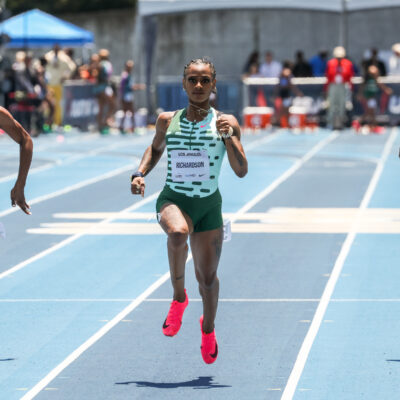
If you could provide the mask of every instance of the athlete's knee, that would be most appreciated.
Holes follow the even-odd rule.
[[[214,288],[219,282],[216,272],[212,272],[214,273],[206,274],[196,274],[200,288],[207,291],[214,289]]]
[[[170,232],[168,232],[168,245],[173,248],[180,248],[186,245],[187,246],[188,233],[187,230],[183,229],[177,229]]]

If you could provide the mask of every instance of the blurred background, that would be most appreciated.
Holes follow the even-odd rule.
[[[345,58],[352,62],[353,75],[346,86],[346,117],[343,124],[359,129],[368,121],[368,96],[363,85],[371,77],[368,68],[372,65],[378,67],[378,76],[374,76],[386,89],[378,85],[373,126],[397,125],[400,112],[399,98],[400,50],[397,23],[400,17],[400,0],[332,0],[323,2],[316,0],[250,0],[245,2],[234,0],[193,1],[189,0],[96,0],[61,0],[57,1],[1,0],[1,83],[0,103],[11,111],[34,136],[67,126],[105,133],[115,130],[125,133],[137,132],[154,122],[160,111],[177,109],[185,106],[186,98],[181,86],[183,67],[190,59],[207,56],[215,63],[218,93],[213,102],[222,111],[235,114],[246,129],[255,130],[276,126],[300,128],[329,125],[329,104],[325,64],[332,58],[335,47],[342,46],[345,50]],[[289,81],[299,90],[289,94],[290,106],[282,106],[281,73],[286,68],[290,69]]]

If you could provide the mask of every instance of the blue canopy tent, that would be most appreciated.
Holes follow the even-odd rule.
[[[81,46],[87,43],[93,43],[94,39],[93,34],[89,31],[83,29],[37,9],[33,9],[10,18],[0,24],[0,32],[9,36],[10,40],[7,44],[7,47],[14,48],[50,47],[57,43],[61,46]]]

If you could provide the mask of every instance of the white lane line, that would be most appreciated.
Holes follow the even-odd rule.
[[[73,185],[64,188],[54,192],[29,200],[28,201],[28,205],[33,205],[43,201],[51,199],[70,192],[81,188],[98,182],[115,176],[127,171],[135,169],[135,164],[131,164],[126,166],[118,168],[93,178],[91,178]],[[10,214],[14,212],[19,211],[19,207],[12,207],[0,213],[0,217]],[[131,158],[136,161],[136,165],[138,163],[139,159],[135,157]]]
[[[112,171],[111,173],[107,173],[96,178],[93,178],[71,186],[65,188],[47,195],[41,196],[28,201],[28,204],[32,205],[67,193],[82,187],[119,174],[128,170],[133,169],[132,165]],[[112,145],[104,146],[98,149],[93,150],[83,155],[77,155],[63,161],[57,160],[54,164],[42,166],[30,171],[30,175],[33,172],[39,172],[50,168],[55,165],[66,164],[77,160],[81,158],[89,157],[98,153],[112,149],[117,147],[126,146],[125,142],[121,143],[116,143]],[[264,144],[277,138],[280,134],[273,134],[273,135],[262,138],[253,142],[246,146],[246,150],[250,150],[254,147],[258,147],[259,145]],[[0,213],[0,217],[10,214],[19,210],[19,207],[12,207]],[[8,181],[16,178],[17,174],[12,175],[0,178],[0,183],[4,181]],[[131,160],[140,161],[139,157],[133,156]]]
[[[84,153],[71,156],[64,159],[57,159],[44,165],[30,169],[29,174],[30,175],[50,169],[53,167],[59,166],[68,165],[76,161],[90,157],[91,157],[100,153],[112,150],[119,147],[126,146],[126,143],[116,143],[103,146],[96,149],[85,152]],[[0,183],[1,183],[16,179],[18,174],[16,173],[0,178]],[[37,155],[37,149],[35,153]],[[135,158],[134,156],[131,157]]]
[[[49,303],[53,302],[55,303],[60,302],[62,303],[75,302],[131,302],[135,300],[135,298],[89,298],[77,298],[73,299],[63,298],[50,298],[34,299],[36,298],[28,299],[30,298],[25,299],[21,298],[22,299],[0,299],[0,303],[25,303],[23,302],[32,303],[40,302]],[[248,298],[220,298],[219,301],[222,302],[290,302],[319,302],[321,299],[294,299],[286,298],[281,299],[267,298],[256,298],[252,299]],[[143,300],[146,302],[171,302],[171,298],[150,298]],[[195,302],[200,302],[203,300],[200,298],[189,298],[190,301]],[[355,298],[354,301],[358,301]]]
[[[0,299],[0,303],[72,303],[97,302],[101,303],[114,302],[131,302],[135,300],[135,298],[83,298],[70,299],[66,298],[62,299],[55,298],[31,299],[25,299]],[[262,303],[298,303],[309,302],[311,303],[320,302],[321,299],[311,299],[273,298],[220,298],[218,302],[247,303],[245,302]],[[354,299],[331,299],[331,303],[352,303],[350,302],[359,303],[400,303],[400,298],[386,299]],[[145,302],[171,302],[171,298],[148,298],[142,301]],[[190,298],[190,302],[201,302],[202,298]],[[325,320],[327,323],[329,320]]]
[[[283,134],[283,132],[279,132],[277,133],[273,133],[267,136],[253,141],[244,147],[246,151],[249,151],[254,149],[252,148],[256,148],[269,142],[275,139]]]
[[[341,273],[345,261],[350,250],[356,235],[358,221],[356,219],[351,230],[348,234],[344,242],[322,296],[309,329],[300,350],[282,396],[281,400],[291,400],[293,397],[314,341],[324,317],[326,310],[331,298],[338,279]],[[359,211],[360,215],[367,207],[375,190],[385,164],[395,140],[397,136],[397,131],[393,129],[385,145],[381,156],[366,192],[359,207]]]
[[[308,152],[302,157],[298,160],[287,170],[278,178],[246,204],[230,219],[231,223],[239,219],[242,219],[243,215],[256,204],[268,195],[273,191],[281,184],[285,181],[298,170],[300,169],[302,165],[308,161],[319,151],[326,145],[338,137],[339,133],[332,133],[325,139],[320,142],[316,145]]]
[[[0,274],[0,279],[1,279],[24,267],[32,262],[45,256],[73,241],[85,234],[91,232],[100,225],[106,224],[116,219],[120,219],[118,216],[138,208],[157,197],[159,193],[158,192],[133,206],[119,212],[113,214],[92,226],[90,229],[78,233],[50,248],[24,261],[4,272]],[[30,205],[59,196],[80,188],[114,176],[133,168],[132,164],[115,170],[102,175],[65,188],[47,195],[39,197],[30,201]],[[0,213],[0,217],[9,214],[18,210],[18,207],[14,207]],[[257,141],[258,145],[263,142],[267,142],[277,137],[276,135],[263,138]]]
[[[39,167],[31,168],[29,171],[29,175],[35,174],[35,173],[39,172],[44,171],[51,168],[56,165],[60,165],[62,163],[60,160],[56,160],[56,161],[48,163]],[[0,183],[6,182],[8,181],[15,180],[19,174],[15,173],[1,178],[0,179]]]
[[[160,286],[168,280],[170,276],[169,270],[136,299],[90,338],[72,353],[46,376],[39,382],[24,396],[19,400],[28,400],[32,399],[60,373],[84,352],[116,325],[119,321],[123,319],[139,305],[152,293]],[[263,191],[252,200],[246,204],[233,216],[232,220],[236,220],[236,217],[244,213],[272,191],[281,183],[297,170],[307,161],[328,143],[338,136],[338,134],[332,134],[327,138],[320,142],[315,146],[303,157],[295,164],[296,169],[292,167],[283,174],[284,179],[277,179]],[[192,257],[191,253],[188,255],[187,263]],[[123,210],[120,212],[125,212],[128,210]],[[79,234],[75,236],[80,236],[83,234]],[[266,190],[271,187],[271,190]],[[108,220],[103,220],[108,222]]]
[[[69,244],[74,241],[86,234],[90,234],[91,231],[95,229],[99,226],[106,224],[117,218],[119,214],[117,214],[112,217],[105,219],[93,225],[88,229],[72,236],[47,249],[24,261],[7,270],[0,274],[0,280],[7,276],[25,267],[33,262],[38,260]],[[136,209],[152,201],[157,197],[160,192],[156,192],[151,195],[145,199],[138,202],[121,211],[123,213]]]

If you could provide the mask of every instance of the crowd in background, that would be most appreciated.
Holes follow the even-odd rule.
[[[321,50],[310,58],[306,58],[303,51],[299,50],[295,53],[294,60],[289,60],[279,61],[274,59],[274,53],[268,49],[263,56],[257,51],[252,52],[249,56],[243,68],[243,77],[271,77],[275,78],[279,76],[283,68],[290,68],[294,77],[321,77],[325,76],[327,64],[331,56],[327,50]],[[366,57],[358,63],[348,57],[352,62],[355,76],[364,76],[369,66],[374,65],[378,68],[380,76],[400,76],[400,43],[397,43],[392,46],[392,55],[386,60],[379,59],[379,51],[376,47],[366,50]]]
[[[134,84],[132,77],[132,72],[134,65],[132,60],[126,61],[124,69],[117,80],[113,79],[114,73],[108,50],[102,49],[91,55],[89,60],[85,63],[75,60],[73,48],[61,48],[56,44],[52,50],[35,59],[30,51],[17,51],[14,62],[6,69],[3,83],[4,101],[5,105],[21,123],[23,127],[34,135],[44,132],[48,132],[62,124],[62,92],[65,81],[70,80],[83,80],[93,85],[93,90],[98,102],[97,129],[102,132],[107,132],[110,127],[115,125],[114,115],[117,109],[121,109],[124,113],[119,128],[124,133],[125,117],[131,118],[130,129],[133,129],[134,122],[133,117],[134,113],[133,92],[144,88],[144,85]]]
[[[265,51],[264,60],[260,60],[260,54],[257,50],[251,53],[243,68],[243,78],[253,77],[272,78],[278,79],[275,89],[274,102],[275,116],[275,124],[282,126],[288,126],[289,109],[294,96],[303,96],[301,92],[293,83],[292,78],[325,77],[324,95],[328,109],[326,121],[329,127],[342,130],[346,116],[346,111],[349,107],[349,95],[353,90],[352,77],[357,76],[362,76],[362,82],[359,86],[356,97],[363,107],[363,114],[360,120],[355,121],[357,130],[364,124],[375,133],[381,132],[381,128],[377,126],[376,118],[379,106],[386,105],[393,90],[379,81],[380,76],[400,76],[400,42],[392,45],[392,54],[386,61],[380,59],[378,49],[373,48],[368,51],[368,55],[358,64],[349,58],[344,47],[340,46],[335,47],[331,56],[326,50],[322,50],[308,60],[300,50],[296,52],[294,60],[287,60],[282,62],[275,60],[272,51]],[[258,99],[261,92],[260,87],[252,87],[253,92],[252,97]]]
[[[126,61],[124,69],[120,74],[115,74],[108,49],[102,49],[95,53],[85,62],[75,60],[73,48],[61,48],[56,44],[52,50],[35,59],[30,51],[18,51],[10,68],[3,68],[5,75],[2,85],[2,90],[5,95],[4,104],[32,135],[50,131],[62,124],[62,106],[63,86],[66,80],[81,80],[91,84],[98,104],[97,129],[104,134],[112,127],[116,127],[124,134],[127,125],[130,131],[134,131],[134,90],[144,90],[144,85],[134,83],[132,75],[134,64],[132,60]],[[293,60],[277,61],[272,51],[267,51],[262,55],[257,51],[251,53],[243,68],[243,78],[252,77],[278,78],[279,82],[276,89],[275,117],[285,125],[293,96],[301,96],[301,93],[292,82],[292,78],[327,77],[325,89],[330,108],[328,119],[331,126],[335,125],[331,111],[335,109],[335,103],[339,114],[344,114],[345,86],[352,88],[351,81],[352,76],[362,76],[363,80],[358,96],[364,107],[364,120],[375,125],[376,94],[380,91],[389,97],[392,91],[378,81],[381,76],[400,76],[400,43],[392,45],[392,55],[386,60],[380,59],[378,49],[374,48],[368,50],[368,55],[360,63],[356,63],[348,57],[342,47],[337,47],[332,54],[323,49],[308,59],[301,50],[297,51]],[[115,114],[118,109],[122,116],[116,121]]]

